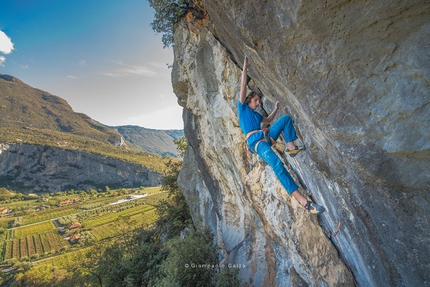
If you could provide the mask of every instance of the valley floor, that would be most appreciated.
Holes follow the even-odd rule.
[[[158,187],[152,188],[124,189],[102,192],[86,197],[81,194],[71,194],[59,196],[41,197],[30,200],[0,203],[0,207],[6,207],[9,211],[0,218],[1,263],[3,272],[15,271],[14,266],[20,266],[20,263],[30,262],[34,265],[47,264],[60,268],[74,261],[82,255],[84,250],[95,246],[104,241],[121,240],[121,236],[127,232],[140,228],[149,228],[157,219],[155,205],[161,200],[167,198],[167,194]]]

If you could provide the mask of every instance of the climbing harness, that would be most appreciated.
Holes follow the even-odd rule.
[[[256,143],[255,147],[254,149],[256,153],[257,151],[257,149],[260,142],[263,141],[267,143],[268,143],[267,136],[270,140],[272,145],[276,144],[275,143],[275,140],[269,136],[271,135],[268,134],[269,128],[267,127],[260,130],[254,130],[247,133],[245,137],[246,141],[247,141],[250,136],[258,132],[262,131],[263,133],[263,138]],[[252,154],[252,152],[249,147],[248,149]]]

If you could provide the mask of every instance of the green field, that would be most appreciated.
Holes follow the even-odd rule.
[[[167,193],[160,191],[160,188],[146,188],[140,190],[140,194],[148,193],[148,196],[141,198],[118,203],[119,200],[124,200],[127,195],[120,195],[113,197],[104,197],[84,200],[62,207],[54,207],[42,209],[34,208],[37,202],[32,202],[30,211],[23,216],[19,216],[20,227],[10,228],[12,222],[18,218],[12,217],[0,218],[0,223],[4,231],[0,240],[3,264],[14,258],[21,261],[34,260],[56,256],[52,259],[44,259],[43,263],[48,261],[52,263],[57,261],[70,262],[82,255],[80,250],[87,248],[100,241],[113,239],[137,228],[149,228],[157,219],[156,206],[160,200],[167,199]],[[80,218],[81,228],[69,230],[68,224],[63,224],[64,234],[60,233],[53,220],[59,218],[70,218]],[[75,234],[79,234],[80,238],[77,244],[71,244],[67,239]],[[13,206],[27,206],[17,203]]]
[[[75,205],[68,205],[70,206],[61,207],[53,209],[48,209],[40,211],[36,211],[29,215],[24,217],[23,220],[23,224],[30,224],[43,221],[48,220],[54,219],[59,217],[68,215],[76,213],[82,211]]]
[[[46,231],[56,229],[55,225],[50,221],[46,221],[48,222],[43,222],[36,224],[34,224],[13,229],[11,231],[13,235],[12,237],[15,238],[26,237],[27,235],[36,234],[42,233]]]

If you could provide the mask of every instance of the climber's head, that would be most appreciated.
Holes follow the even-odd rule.
[[[262,95],[254,91],[252,91],[247,95],[246,100],[246,102],[251,109],[254,110],[258,107],[261,101]]]

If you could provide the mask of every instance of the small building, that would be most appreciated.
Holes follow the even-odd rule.
[[[59,204],[60,206],[69,204],[77,202],[81,199],[78,198],[71,198],[73,199],[69,199],[65,201],[61,201]]]
[[[6,214],[9,210],[7,207],[0,207],[0,214]]]
[[[78,243],[80,238],[80,234],[76,234],[72,235],[69,239],[69,241],[71,244]]]
[[[79,222],[75,222],[71,224],[68,226],[69,231],[70,230],[76,229],[81,227],[81,224]]]

